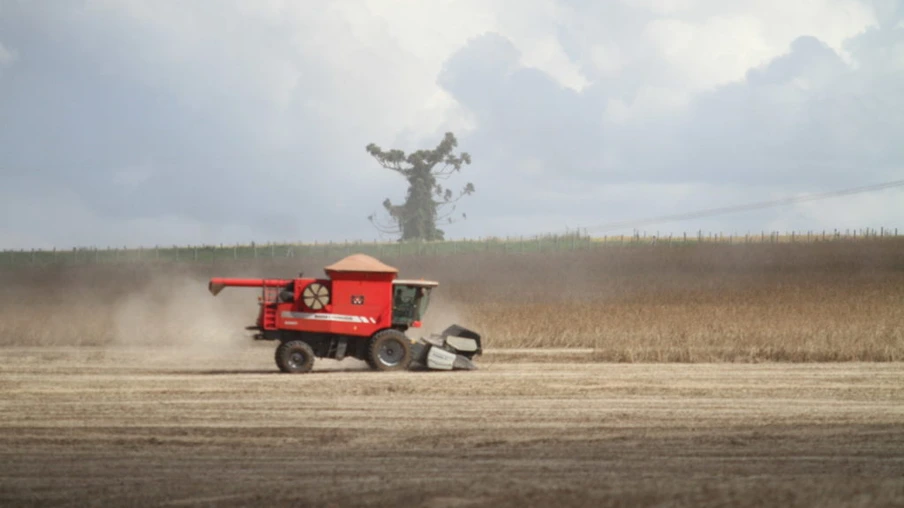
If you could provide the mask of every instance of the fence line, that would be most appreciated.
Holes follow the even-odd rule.
[[[806,243],[895,238],[899,237],[898,229],[874,229],[791,232],[781,233],[774,231],[732,235],[701,232],[662,235],[636,231],[633,235],[622,235],[595,237],[579,234],[525,236],[501,238],[496,237],[435,242],[368,242],[356,241],[317,243],[277,243],[218,246],[207,245],[191,246],[120,248],[74,248],[70,250],[0,250],[0,266],[42,265],[51,264],[88,264],[154,262],[211,262],[302,257],[335,258],[358,252],[381,258],[396,258],[404,256],[433,256],[480,252],[511,254],[535,252],[549,252],[646,245],[681,246],[708,243],[735,245],[759,243]]]

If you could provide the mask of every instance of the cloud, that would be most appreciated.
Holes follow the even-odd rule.
[[[778,185],[849,183],[866,177],[884,178],[904,161],[901,145],[896,140],[902,131],[900,93],[901,75],[872,66],[881,61],[892,64],[897,60],[876,58],[899,46],[900,35],[869,31],[847,44],[859,67],[848,66],[836,51],[815,37],[803,36],[794,40],[784,54],[748,71],[744,78],[689,96],[668,87],[637,86],[632,96],[608,99],[604,84],[587,93],[576,94],[557,88],[531,69],[510,70],[513,60],[511,56],[482,64],[492,72],[464,66],[495,54],[493,48],[514,47],[499,36],[489,36],[466,47],[449,60],[447,71],[439,80],[458,101],[474,111],[481,127],[473,136],[473,144],[484,138],[510,148],[510,153],[522,152],[545,162],[556,173],[573,173],[612,181],[635,180],[688,180],[746,184],[756,181]],[[607,118],[602,125],[592,118]],[[872,38],[879,44],[863,43]],[[854,169],[865,173],[850,175]]]
[[[17,52],[11,48],[7,48],[1,41],[0,44],[0,68],[11,65],[17,60],[18,56]]]
[[[901,2],[840,0],[737,2],[690,0],[591,2],[584,0],[457,0],[418,1],[345,0],[324,4],[279,1],[163,3],[138,0],[84,0],[61,3],[6,2],[0,12],[0,116],[18,120],[0,124],[0,172],[6,217],[0,247],[39,244],[115,244],[146,239],[155,243],[367,239],[377,235],[365,219],[387,197],[404,198],[404,181],[377,166],[363,148],[370,142],[407,151],[434,146],[448,129],[475,159],[460,179],[475,182],[478,192],[461,203],[470,219],[446,230],[455,237],[553,229],[623,219],[900,178],[904,157],[899,140],[904,129],[904,43]],[[709,221],[726,229],[773,223],[790,212],[780,210]],[[860,201],[828,206],[867,221],[901,220],[894,206],[859,213]],[[821,214],[810,208],[792,214],[791,226],[811,227]]]
[[[472,41],[450,59],[438,82],[478,117],[479,128],[464,143],[477,148],[501,174],[482,184],[482,189],[496,184],[507,189],[499,208],[523,211],[515,202],[543,203],[540,214],[520,229],[549,222],[550,210],[569,210],[555,219],[564,225],[566,215],[590,217],[594,208],[612,217],[627,209],[634,218],[648,217],[651,203],[672,202],[672,212],[719,206],[899,179],[904,172],[904,146],[898,141],[904,130],[904,74],[897,71],[904,35],[893,17],[846,40],[833,39],[837,48],[814,36],[800,35],[762,64],[747,68],[742,77],[688,95],[685,84],[673,87],[650,80],[612,84],[601,80],[578,94],[556,87],[538,71],[515,66],[517,49],[513,43],[496,33]],[[788,227],[830,227],[826,217],[854,228],[852,222],[901,221],[904,214],[895,206],[864,207],[864,199],[850,198],[758,213],[683,224],[677,227],[722,223],[724,228],[745,224],[751,228],[750,216],[761,224],[782,224]],[[653,24],[654,30],[672,30],[659,49],[667,61],[669,47],[688,48],[691,30]],[[663,195],[662,187],[691,186],[694,198],[682,204]],[[632,188],[632,200],[615,204],[604,189]],[[577,188],[555,200],[548,195],[548,189],[568,182]],[[512,184],[522,178],[531,180],[535,187]],[[718,196],[734,195],[737,199],[724,202]],[[702,81],[716,84],[721,80],[709,77]]]
[[[488,33],[473,39],[448,59],[437,81],[460,103],[474,113],[479,128],[468,139],[469,146],[490,160],[487,171],[499,171],[511,178],[514,168],[505,165],[529,158],[537,159],[547,168],[562,172],[580,172],[585,169],[587,160],[598,156],[594,148],[601,144],[601,108],[586,108],[584,94],[562,85],[542,71],[523,66],[520,52],[510,41],[498,34]]]
[[[19,174],[20,193],[54,186],[71,191],[92,214],[112,220],[150,220],[171,215],[192,222],[260,231],[263,235],[286,239],[327,234],[365,219],[365,210],[348,210],[346,196],[360,196],[373,188],[373,171],[367,171],[363,147],[379,132],[393,131],[393,118],[411,115],[404,108],[417,108],[418,91],[405,86],[413,72],[399,61],[398,80],[371,80],[394,62],[392,51],[376,56],[361,54],[370,43],[367,33],[354,40],[341,31],[344,16],[332,9],[310,13],[293,4],[280,12],[291,22],[254,8],[218,11],[219,2],[161,7],[141,2],[91,2],[50,9],[30,9],[22,3],[3,13],[19,22],[6,25],[14,37],[29,47],[35,59],[16,82],[7,83],[0,104],[5,117],[24,120],[0,126],[6,173]],[[122,175],[142,167],[140,179],[122,187]],[[220,12],[217,23],[208,22],[210,12]],[[324,55],[318,39],[333,50]],[[334,216],[333,221],[321,219],[326,212]],[[295,31],[311,35],[300,40]]]

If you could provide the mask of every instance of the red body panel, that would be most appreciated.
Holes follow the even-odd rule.
[[[369,337],[379,330],[390,327],[392,318],[392,281],[334,280],[296,279],[295,284],[296,301],[289,303],[276,304],[276,329]],[[301,296],[305,287],[312,282],[318,282],[327,286],[330,290],[330,303],[324,309],[315,311],[306,307]]]
[[[264,330],[292,330],[305,332],[369,337],[378,331],[390,327],[392,322],[393,280],[396,274],[380,273],[333,272],[330,279],[301,278],[297,279],[250,279],[212,278],[209,285],[212,292],[218,292],[224,287],[262,287],[261,306],[256,325]],[[305,288],[315,282],[324,285],[330,292],[329,303],[322,309],[314,310],[306,306],[302,296]],[[279,293],[290,283],[294,283],[294,302],[280,302]]]

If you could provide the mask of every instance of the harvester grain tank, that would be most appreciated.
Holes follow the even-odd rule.
[[[450,326],[443,333],[413,340],[406,335],[407,330],[420,327],[429,305],[431,293],[439,282],[397,278],[398,270],[364,254],[354,254],[325,267],[326,278],[261,279],[239,278],[211,278],[208,287],[214,296],[227,287],[248,287],[261,288],[259,310],[255,324],[246,328],[255,331],[254,339],[279,341],[274,360],[280,370],[289,373],[301,373],[311,371],[315,358],[329,358],[339,360],[350,357],[365,361],[373,370],[388,371],[424,367],[438,370],[475,369],[472,359],[483,352],[479,334],[457,325]]]

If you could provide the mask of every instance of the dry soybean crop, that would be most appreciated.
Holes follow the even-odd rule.
[[[428,332],[437,332],[454,321],[482,332],[488,348],[591,348],[595,359],[616,362],[899,361],[904,357],[904,237],[883,238],[792,244],[717,244],[609,246],[572,252],[510,254],[479,253],[439,256],[413,256],[385,260],[400,268],[404,277],[436,279],[441,283],[425,321]],[[299,258],[210,264],[180,263],[26,267],[0,272],[0,345],[198,344],[209,340],[211,347],[246,340],[238,331],[255,320],[257,294],[252,290],[228,290],[215,299],[205,291],[208,276],[291,277],[299,273],[323,275],[322,267],[337,260]]]

